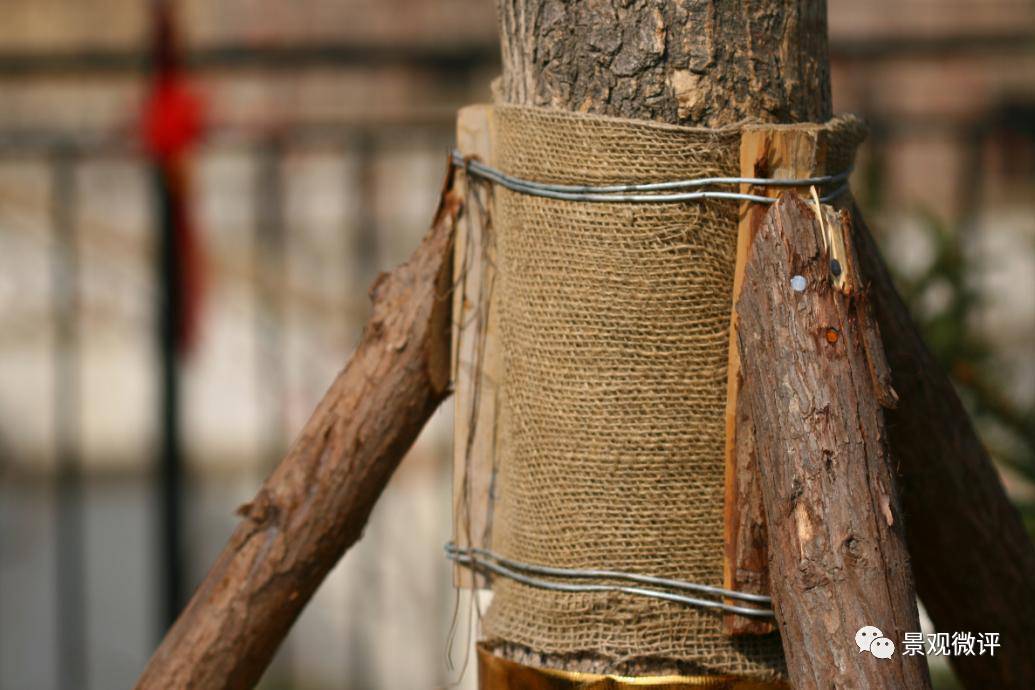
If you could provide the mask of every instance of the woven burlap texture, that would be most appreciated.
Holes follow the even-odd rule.
[[[723,583],[724,417],[732,284],[738,217],[737,201],[644,204],[571,202],[524,195],[496,187],[494,229],[498,251],[500,303],[499,332],[503,349],[502,422],[492,547],[517,561],[565,567],[624,570],[719,586]],[[731,638],[723,633],[720,614],[680,604],[619,593],[565,593],[533,588],[504,578],[494,579],[494,599],[482,626],[488,642],[511,642],[548,655],[591,655],[615,660],[659,658],[704,671],[767,679],[784,677],[784,659],[778,635]],[[507,173],[543,183],[617,184],[739,174],[739,128],[711,130],[515,106],[495,107],[497,164]]]

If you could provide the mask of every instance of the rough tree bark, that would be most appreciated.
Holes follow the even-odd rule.
[[[752,246],[737,310],[739,320],[738,341],[745,377],[753,383],[743,392],[754,427],[754,449],[768,526],[771,588],[792,686],[798,690],[838,688],[917,690],[930,687],[925,657],[902,655],[903,633],[920,631],[916,598],[881,406],[894,406],[897,397],[890,386],[884,351],[856,265],[847,212],[839,216],[826,206],[825,224],[818,223],[816,209],[789,192],[767,213]],[[894,653],[887,659],[860,652],[854,637],[863,625],[876,626],[884,639],[866,638],[864,642]],[[831,274],[832,259],[838,262],[837,278]]]
[[[716,126],[748,118],[771,122],[825,121],[831,114],[825,2],[821,0],[706,0],[620,1],[498,0],[503,70],[497,93],[503,101],[682,124]],[[861,218],[855,221],[856,242],[865,279],[872,281],[873,301],[901,404],[888,417],[892,458],[899,471],[906,533],[919,593],[939,631],[1000,632],[1004,643],[995,655],[952,657],[952,663],[968,688],[1035,688],[1035,550],[952,386],[922,342],[890,280],[887,270]]]
[[[727,0],[594,0],[583,2],[568,0],[499,0],[499,13],[503,68],[500,92],[506,102],[692,125],[719,126],[747,119],[771,122],[825,121],[831,114],[825,0],[757,0],[734,2]]]
[[[265,482],[255,498],[238,510],[243,519],[213,567],[150,661],[136,685],[137,690],[180,688],[251,688],[257,682],[289,628],[331,568],[360,536],[371,510],[395,468],[449,390],[450,360],[450,302],[453,228],[462,203],[448,175],[433,226],[411,258],[389,274],[382,274],[371,288],[373,310],[355,354],[331,386],[287,456]]]

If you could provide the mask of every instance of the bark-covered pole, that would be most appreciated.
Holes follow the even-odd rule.
[[[907,540],[919,596],[936,628],[944,632],[996,633],[1003,645],[994,655],[954,655],[949,660],[967,689],[996,688],[1022,690],[1035,687],[1035,549],[1017,511],[1007,497],[994,465],[973,427],[952,384],[924,342],[894,285],[874,240],[857,208],[852,209],[852,223],[861,271],[868,283],[899,403],[887,416],[892,459],[899,472]]]
[[[691,125],[715,126],[750,119],[772,122],[825,121],[831,114],[825,0],[660,0],[580,2],[557,0],[498,0],[503,70],[498,95],[507,102]],[[950,659],[968,688],[1035,688],[1035,550],[952,386],[918,335],[860,218],[853,223],[864,277],[871,282],[876,313],[900,403],[887,417],[892,460],[898,469],[907,539],[919,593],[938,629],[947,632],[1000,632],[1003,644],[994,655],[957,656]]]
[[[392,473],[436,408],[449,395],[451,278],[453,229],[462,205],[449,174],[431,230],[407,262],[379,278],[371,289],[373,308],[354,356],[330,387],[285,458],[265,482],[254,499],[240,508],[241,522],[191,600],[148,663],[136,686],[136,690],[165,690],[170,688],[243,689],[254,687],[287,632],[326,575],[362,533],[370,513]]]
[[[770,583],[791,683],[798,690],[850,687],[865,690],[930,688],[925,657],[903,654],[904,633],[920,631],[915,590],[906,544],[894,473],[889,456],[882,406],[894,407],[897,398],[888,381],[886,360],[865,290],[859,279],[847,212],[826,211],[821,224],[815,207],[789,192],[766,214],[752,246],[736,308],[739,316],[738,343],[745,378],[752,382],[745,390],[745,401],[754,426],[754,449],[768,526]],[[837,261],[836,277],[830,268]]]

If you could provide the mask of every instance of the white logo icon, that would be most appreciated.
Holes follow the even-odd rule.
[[[876,639],[883,637],[883,633],[877,628],[873,626],[864,626],[858,630],[855,636],[855,640],[860,652],[869,651],[871,643]]]
[[[855,641],[861,652],[869,651],[875,657],[885,659],[891,658],[895,651],[895,645],[893,641],[888,638],[884,637],[881,630],[873,626],[864,626],[857,631],[855,637]]]
[[[895,645],[893,641],[888,638],[883,637],[879,637],[872,642],[869,650],[874,657],[885,659],[891,658],[895,651]]]

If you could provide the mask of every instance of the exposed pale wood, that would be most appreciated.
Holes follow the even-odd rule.
[[[495,250],[491,237],[492,198],[490,185],[461,173],[457,181],[458,190],[467,200],[464,213],[457,222],[454,274],[457,278],[453,304],[454,441],[453,446],[453,540],[460,547],[489,547],[497,441],[496,432],[499,411],[497,386],[501,364],[496,332]],[[457,121],[457,147],[463,155],[492,165],[492,108],[488,105],[472,105],[459,110]],[[484,576],[459,565],[454,568],[454,585],[487,587]]]
[[[751,420],[743,403],[742,387],[751,383],[742,377],[739,350],[736,346],[738,327],[735,304],[740,295],[749,251],[766,209],[762,204],[743,202],[740,211],[732,299],[726,411],[725,484],[725,537],[724,580],[726,588],[749,593],[769,594],[767,535],[760,489],[756,475]],[[824,127],[816,124],[749,126],[741,134],[740,175],[744,177],[783,179],[797,179],[826,174]],[[733,614],[724,614],[724,627],[731,634],[767,634],[775,629],[774,623]],[[777,196],[782,188],[741,185],[741,192]]]
[[[816,690],[843,687],[871,690],[931,688],[925,658],[897,653],[886,659],[858,650],[854,635],[863,625],[876,626],[893,645],[900,645],[906,631],[920,631],[914,586],[880,401],[894,402],[894,392],[886,387],[886,363],[868,301],[849,258],[843,290],[836,289],[830,270],[830,247],[833,236],[850,237],[848,213],[827,215],[825,235],[815,209],[790,191],[766,214],[750,251],[737,308],[740,324],[738,339],[745,379],[752,384],[742,392],[754,425],[756,459],[768,528],[773,597],[792,685],[798,690]],[[793,275],[804,276],[807,286],[799,293],[790,284]]]
[[[324,577],[361,534],[372,508],[395,468],[432,413],[449,393],[450,354],[449,327],[453,227],[461,205],[449,174],[431,231],[408,261],[390,273],[381,275],[370,290],[374,307],[357,350],[324,397],[286,457],[265,482],[255,498],[237,511],[243,518],[211,570],[146,667],[136,686],[137,690],[165,690],[171,688],[249,688],[254,687],[289,628]]]

